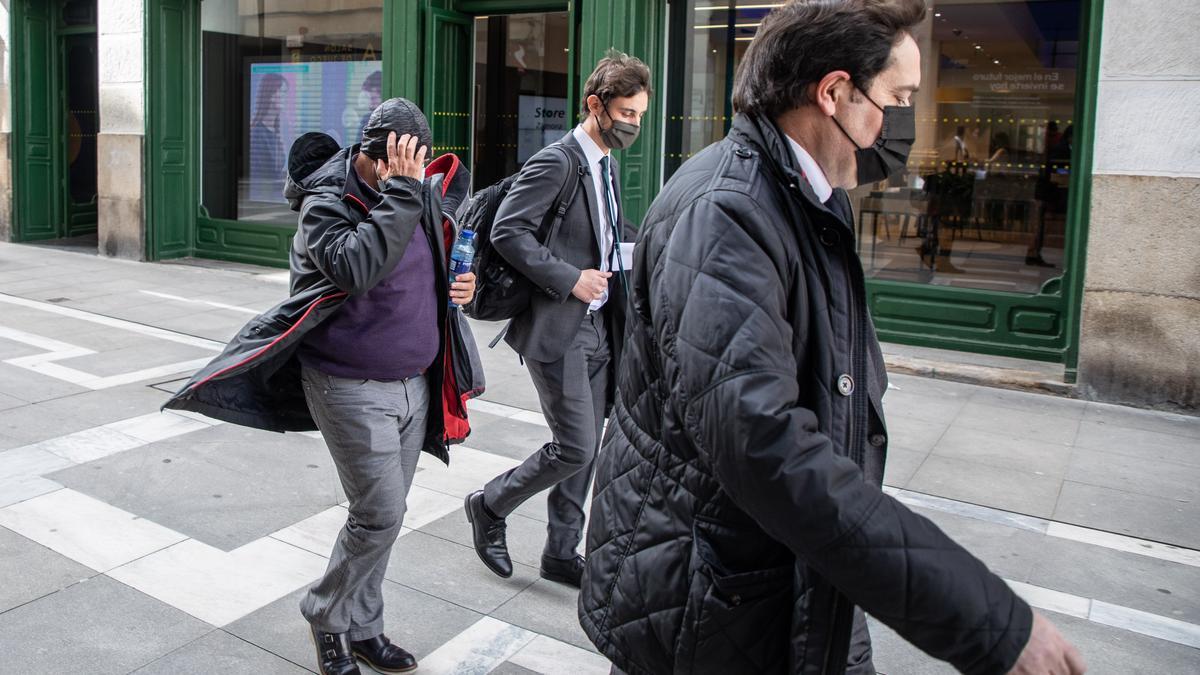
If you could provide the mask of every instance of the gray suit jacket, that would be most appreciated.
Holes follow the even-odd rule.
[[[599,269],[602,197],[596,193],[584,152],[570,132],[561,141],[569,151],[575,153],[581,170],[573,179],[581,181],[576,197],[567,209],[556,236],[548,247],[541,242],[547,234],[538,231],[570,167],[561,151],[546,147],[528,160],[499,208],[493,225],[492,242],[498,252],[536,286],[529,308],[511,321],[505,340],[512,348],[527,359],[549,363],[561,358],[573,342],[588,306],[573,296],[572,291],[583,269]],[[613,349],[613,366],[617,363],[624,330],[625,282],[617,271],[609,281],[610,295],[605,307]],[[618,168],[614,157],[612,164],[618,223],[623,223]],[[624,223],[621,234],[622,241],[634,241],[636,229]]]

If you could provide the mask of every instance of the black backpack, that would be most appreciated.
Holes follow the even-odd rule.
[[[473,265],[477,278],[473,301],[464,307],[466,315],[476,320],[495,321],[511,319],[526,309],[535,290],[533,284],[514,268],[492,245],[491,237],[495,217],[501,203],[520,174],[520,171],[476,193],[462,218],[463,227],[474,229],[476,250]],[[539,230],[539,239],[546,247],[552,243],[567,210],[575,198],[580,177],[584,174],[574,153],[557,142],[546,147],[555,148],[567,157],[569,167],[558,193],[544,217]]]

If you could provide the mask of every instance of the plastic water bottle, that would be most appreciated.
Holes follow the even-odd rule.
[[[474,237],[476,233],[472,230],[464,228],[460,233],[450,253],[449,280],[451,284],[455,283],[458,275],[465,274],[471,272],[475,251]],[[449,304],[451,309],[458,309],[452,300]]]

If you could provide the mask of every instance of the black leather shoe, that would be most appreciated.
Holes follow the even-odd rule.
[[[493,519],[484,511],[483,491],[476,491],[465,498],[466,515],[472,527],[474,548],[482,562],[493,572],[503,578],[512,577],[513,569],[506,543],[506,523],[504,519]]]
[[[577,588],[581,588],[581,580],[586,558],[578,555],[569,559],[562,559],[549,556],[544,554],[541,559],[540,576],[545,579],[565,584]]]
[[[311,636],[317,650],[317,658],[320,675],[362,675],[351,649],[348,633],[328,633],[312,628]]]
[[[367,640],[351,642],[353,654],[364,661],[374,669],[384,673],[407,673],[417,670],[417,661],[410,653],[396,645],[392,644],[386,636],[380,635]]]

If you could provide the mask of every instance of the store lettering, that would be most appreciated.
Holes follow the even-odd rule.
[[[1060,82],[1060,74],[1054,71],[1044,72],[994,72],[976,73],[972,75],[972,81],[987,85],[991,92],[1036,91],[1067,91],[1066,84]]]
[[[563,110],[546,109],[538,106],[535,110],[534,119],[565,119],[565,111]]]

